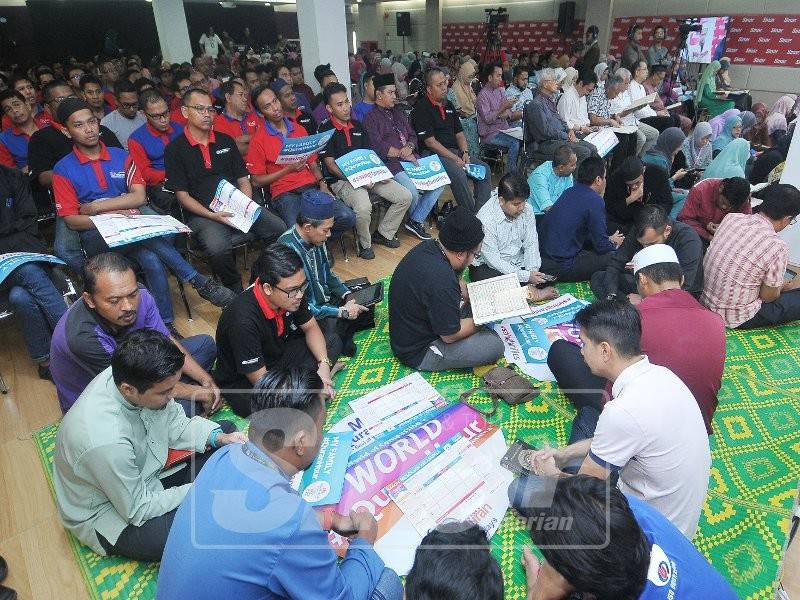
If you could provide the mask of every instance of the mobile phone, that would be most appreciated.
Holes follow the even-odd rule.
[[[541,273],[541,278],[546,282],[552,282],[557,280],[557,276],[549,274],[543,273]]]

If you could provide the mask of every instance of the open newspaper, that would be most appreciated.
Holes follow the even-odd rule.
[[[227,218],[229,224],[247,234],[260,214],[262,207],[229,182],[223,179],[219,183],[214,197],[209,207],[213,212],[227,212],[233,215]]]
[[[633,101],[621,111],[623,112],[632,112],[639,109],[649,105],[656,100],[657,96],[657,92],[653,92],[653,93]]]
[[[107,213],[89,217],[109,248],[121,246],[156,237],[181,233],[190,233],[191,229],[170,215],[126,214]]]

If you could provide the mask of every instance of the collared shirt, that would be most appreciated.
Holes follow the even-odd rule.
[[[11,252],[28,252],[47,253],[47,248],[39,236],[37,224],[38,213],[27,177],[19,169],[0,166],[0,254]]]
[[[331,269],[326,244],[312,245],[302,239],[296,227],[292,227],[279,237],[278,242],[282,243],[293,249],[303,261],[304,269],[309,284],[308,299],[308,307],[312,314],[319,319],[327,317],[336,317],[338,313],[338,307],[330,303],[335,295],[342,299],[349,290]]]
[[[208,460],[193,484],[191,496],[182,503],[175,516],[160,567],[157,596],[158,600],[173,600],[198,596],[199,589],[203,598],[228,597],[244,600],[283,599],[324,600],[369,600],[384,569],[384,563],[365,540],[357,538],[351,540],[344,558],[340,563],[328,543],[328,533],[322,529],[315,511],[291,486],[289,478],[267,454],[250,442],[245,445],[229,445],[215,452]],[[187,578],[187,567],[193,575]]]
[[[267,121],[265,127],[259,130],[251,140],[246,158],[246,167],[252,175],[260,175],[276,173],[286,166],[276,163],[283,144],[283,134]],[[292,171],[282,176],[270,184],[270,192],[273,199],[284,193],[294,190],[307,185],[313,185],[317,183],[316,178],[307,166],[317,161],[317,155],[313,154],[306,160],[306,167],[298,171]],[[284,118],[289,138],[298,138],[308,136],[303,126],[285,117]]]
[[[13,124],[11,127],[0,132],[0,164],[8,167],[22,169],[28,164],[28,146],[31,136],[19,129]]]
[[[242,136],[247,135],[251,136],[256,132],[260,125],[259,118],[253,113],[243,115],[241,119],[237,119],[224,110],[214,118],[213,127],[214,131],[224,133],[235,139]]]
[[[611,102],[605,92],[605,87],[599,85],[588,95],[587,106],[588,114],[595,114],[597,117],[605,119],[610,119],[612,114]]]
[[[207,207],[213,199],[220,181],[224,179],[233,185],[237,185],[237,179],[248,176],[248,171],[233,138],[223,133],[215,134],[213,130],[209,132],[209,142],[206,146],[193,139],[187,129],[166,146],[164,157],[166,176],[164,186],[175,192],[184,191]]]
[[[712,236],[707,227],[708,223],[720,224],[727,213],[722,211],[716,203],[723,180],[718,178],[709,178],[699,182],[690,189],[683,208],[678,216],[679,220],[692,227],[699,236],[706,240],[711,240]],[[751,202],[749,197],[739,208],[730,212],[745,214],[752,214]]]
[[[100,154],[97,159],[92,159],[85,155],[75,146],[72,153],[67,155],[56,164],[53,170],[53,188],[55,203],[58,215],[62,217],[78,215],[80,211],[80,204],[86,204],[99,199],[116,197],[130,191],[130,185],[145,185],[144,180],[127,152],[119,148],[108,148],[100,142]]]
[[[58,397],[63,413],[68,410],[93,378],[111,364],[111,357],[120,340],[130,332],[142,329],[153,329],[166,335],[170,335],[159,313],[154,299],[146,288],[139,288],[139,306],[134,323],[124,328],[117,328],[106,321],[80,298],[70,306],[66,313],[59,321],[54,330],[51,343],[50,368],[56,387]]]
[[[558,175],[554,170],[552,161],[546,161],[537,167],[528,177],[528,181],[530,189],[530,193],[528,201],[533,210],[536,215],[544,214],[558,199],[564,191],[573,186],[573,175],[563,176]]]
[[[610,100],[611,114],[618,114],[628,108],[632,102],[630,89],[626,89],[625,91],[617,95],[614,99]],[[620,117],[623,125],[630,126],[634,126],[638,124],[637,116],[636,113],[631,113]]]
[[[369,136],[358,121],[351,119],[346,126],[334,123],[334,117],[322,122],[319,127],[319,132],[328,131],[332,129],[336,130],[328,143],[318,154],[321,160],[326,179],[332,182],[338,180],[326,167],[325,158],[329,157],[335,160],[357,149],[371,149]]]
[[[370,103],[362,100],[352,106],[352,118],[358,121],[363,123],[364,119],[366,115],[372,108],[376,106],[374,102]]]
[[[327,111],[322,119],[317,119],[310,111],[299,108],[292,114],[288,114],[287,117],[295,123],[300,125],[304,128],[308,135],[312,135],[318,133],[318,124],[328,118],[328,114]]]
[[[441,104],[444,115],[444,119],[438,107],[433,104],[426,94],[416,102],[412,111],[410,119],[421,145],[428,138],[433,137],[447,149],[458,149],[457,134],[463,131],[461,124],[454,107],[450,101],[446,100]]]
[[[631,101],[636,101],[648,95],[648,93],[643,85],[632,79],[630,83],[628,91]],[[635,118],[642,119],[657,116],[656,112],[651,105],[647,105],[634,112]]]
[[[515,104],[511,108],[512,112],[518,112],[522,111],[527,103],[533,100],[534,95],[532,90],[526,86],[523,90],[519,88],[514,84],[510,84],[505,90],[506,98],[515,100]]]
[[[96,535],[101,534],[110,544],[115,544],[126,526],[132,525],[137,527],[178,507],[190,488],[190,484],[164,489],[159,476],[166,463],[169,449],[204,451],[211,432],[218,428],[217,424],[202,417],[188,418],[179,404],[172,400],[161,411],[134,406],[121,395],[113,380],[112,369],[108,367],[95,377],[64,417],[57,434],[54,461],[53,481],[60,518],[65,527],[83,543],[102,556],[106,554]]]
[[[416,134],[407,117],[400,109],[396,108],[389,109],[375,105],[374,109],[368,112],[363,122],[363,127],[367,132],[376,152],[393,174],[403,171],[399,158],[388,158],[388,152],[390,148],[402,149],[408,142],[418,149],[418,142]]]
[[[623,370],[615,380],[612,389],[612,400],[606,403],[600,415],[588,456],[600,465],[620,473],[618,486],[622,492],[643,500],[663,514],[690,539],[695,533],[708,486],[711,458],[708,437],[698,404],[685,384],[667,368],[652,364],[645,355],[640,360]]]
[[[550,140],[568,140],[568,129],[566,124],[561,118],[557,111],[555,102],[551,96],[540,92],[534,98],[525,114],[525,125],[528,135],[527,139],[537,143]]]
[[[146,119],[140,110],[136,114],[132,119],[124,116],[116,110],[106,115],[101,121],[101,124],[105,126],[113,132],[117,137],[125,150],[128,150],[127,140],[134,131],[146,123]]]
[[[297,311],[293,313],[283,312],[281,318],[282,325],[279,330],[277,311],[265,311],[259,301],[260,290],[255,286],[251,286],[237,297],[221,314],[216,331],[217,357],[214,378],[223,389],[244,390],[253,388],[246,375],[257,371],[263,367],[269,369],[282,358],[287,341],[294,336],[303,335],[299,328],[314,317],[308,310],[307,300],[305,294]]]
[[[586,96],[580,96],[574,86],[570,86],[564,92],[558,102],[557,106],[557,110],[560,116],[570,129],[581,127],[585,127],[590,125]]]
[[[128,140],[128,146],[129,152],[137,167],[148,186],[154,186],[163,185],[165,178],[165,168],[164,157],[166,146],[183,133],[183,126],[174,121],[170,123],[168,131],[162,132],[152,127],[149,122],[144,124],[132,133]]]
[[[35,114],[33,116],[34,121],[39,128],[43,128],[49,126],[53,120],[51,114],[46,110],[37,105]],[[5,114],[2,117],[2,124],[0,125],[0,129],[5,130],[11,128],[13,124],[9,115]]]
[[[495,189],[490,198],[477,213],[477,217],[482,222],[485,236],[480,257],[474,259],[474,264],[479,265],[485,264],[504,274],[516,273],[520,283],[528,283],[531,273],[539,270],[541,262],[535,218],[531,207],[526,203],[522,213],[514,219],[509,219],[501,208],[497,191]]]
[[[779,288],[783,285],[789,254],[788,245],[775,231],[771,223],[761,214],[748,215],[732,213],[724,217],[704,258],[705,282],[701,300],[704,305],[721,315],[728,327],[734,328],[751,319],[761,309],[760,289],[762,285]]]
[[[478,120],[478,132],[483,143],[489,142],[500,131],[509,127],[508,118],[498,116],[506,100],[505,91],[503,87],[492,88],[488,85],[484,85],[477,96],[476,105]]]
[[[31,136],[28,147],[28,163],[30,171],[34,175],[53,170],[57,162],[72,152],[74,145],[72,139],[65,134],[65,128],[53,120],[50,126],[39,130]],[[107,147],[123,148],[114,134],[107,128],[100,124],[100,141]]]
[[[612,252],[616,249],[608,237],[604,202],[602,197],[589,187],[580,183],[576,183],[563,193],[546,214],[542,230],[543,236],[542,251],[565,269],[571,268],[578,253],[590,242],[594,252],[601,255]]]

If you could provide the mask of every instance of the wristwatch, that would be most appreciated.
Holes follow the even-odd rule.
[[[350,317],[349,311],[345,308],[340,308],[340,318],[349,319]]]
[[[326,357],[325,359],[318,361],[318,364],[322,364],[324,363],[328,365],[330,369],[333,365],[332,361],[328,358]]]

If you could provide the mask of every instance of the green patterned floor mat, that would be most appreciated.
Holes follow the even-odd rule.
[[[709,490],[694,543],[736,589],[740,597],[750,599],[774,598],[773,586],[800,470],[800,326],[786,326],[769,330],[728,332],[726,370],[714,423],[712,442],[713,463]],[[348,401],[411,372],[394,359],[389,344],[387,311],[384,303],[376,313],[377,328],[357,335],[358,353],[336,377],[337,396],[329,409],[328,426],[349,413]],[[96,555],[69,535],[70,542],[92,599],[154,599],[158,565]],[[503,404],[490,420],[502,427],[508,442],[518,437],[562,445],[568,440],[574,409],[553,383],[542,383],[542,394],[531,402],[513,408]],[[492,542],[493,553],[500,563],[504,575],[507,599],[523,600],[526,594],[525,579],[519,560],[521,545],[530,542],[520,520],[509,510]],[[463,390],[478,384],[478,378],[466,371],[422,374],[446,399],[455,400]],[[58,423],[33,433],[52,493],[52,461]],[[561,290],[586,299],[592,298],[587,284],[558,285]],[[226,409],[218,417],[244,423]],[[484,396],[486,409],[492,402]],[[480,395],[472,399],[480,405]]]

